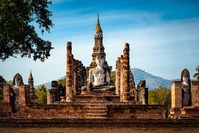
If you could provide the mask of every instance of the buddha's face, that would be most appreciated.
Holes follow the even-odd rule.
[[[182,84],[188,86],[189,86],[189,77],[184,77],[182,78],[183,80]]]
[[[188,77],[183,77],[183,81],[186,82],[188,81]]]
[[[102,67],[104,63],[104,59],[102,58],[96,57],[96,62],[97,66],[98,66]]]

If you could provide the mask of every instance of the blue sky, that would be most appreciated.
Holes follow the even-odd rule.
[[[195,68],[199,63],[199,0],[99,0],[52,0],[53,4],[48,8],[53,12],[52,20],[55,25],[51,30],[51,32],[40,36],[45,39],[51,41],[54,48],[49,59],[44,62],[36,61],[36,62],[28,58],[10,58],[3,62],[0,62],[0,74],[7,80],[12,80],[12,79],[16,73],[20,73],[26,84],[31,69],[32,71],[36,85],[57,79],[65,75],[66,63],[66,43],[71,40],[72,44],[73,52],[75,58],[81,60],[85,66],[90,66],[92,50],[94,43],[94,31],[98,12],[100,15],[100,21],[104,37],[104,44],[107,62],[115,69],[115,61],[122,53],[124,45],[127,41],[130,45],[130,62],[131,68],[139,68],[155,75],[168,79],[176,79],[180,78],[181,71],[186,68],[190,71],[191,77],[195,72]]]

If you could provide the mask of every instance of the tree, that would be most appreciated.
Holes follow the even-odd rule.
[[[111,84],[114,85],[115,83],[115,78],[116,72],[114,71],[113,70],[110,74]]]
[[[6,83],[5,78],[4,80],[3,76],[0,75],[0,101],[3,100],[3,84]]]
[[[193,78],[196,78],[196,80],[199,80],[199,66],[197,66],[195,70],[196,70],[196,72],[193,76]]]
[[[0,75],[0,89],[5,82],[6,84],[6,81],[3,77],[3,76]]]
[[[66,85],[66,77],[63,79],[58,80],[58,85],[62,86],[63,87],[67,86]]]
[[[38,98],[38,104],[47,104],[47,89],[45,85],[43,84],[44,85],[40,85],[36,90],[35,88],[35,93]]]
[[[35,60],[40,59],[42,62],[50,56],[50,50],[52,49],[51,44],[51,42],[41,39],[36,32],[35,28],[32,24],[38,24],[40,30],[43,35],[44,31],[50,32],[50,28],[52,28],[53,24],[50,18],[53,14],[49,11],[47,9],[51,1],[45,0],[1,0],[0,3],[0,55],[0,59],[3,61],[10,57],[15,57],[19,54],[23,57],[28,57],[30,58],[33,54],[33,59]]]
[[[162,104],[163,101],[167,102],[168,111],[170,109],[171,103],[171,90],[165,87],[160,86],[159,88],[155,88],[155,89],[149,91],[148,94],[149,99],[148,97],[148,103],[151,104]]]

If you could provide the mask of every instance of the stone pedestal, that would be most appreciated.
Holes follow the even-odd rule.
[[[109,91],[105,91],[101,92],[87,92],[80,95],[75,96],[75,101],[78,102],[84,102],[88,103],[99,102],[99,103],[104,102],[119,102],[120,100],[119,96],[114,94],[116,93],[115,92]]]

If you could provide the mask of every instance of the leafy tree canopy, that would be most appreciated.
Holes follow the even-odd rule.
[[[58,80],[58,85],[62,85],[60,86],[64,87],[66,86],[66,78]]]
[[[154,89],[149,91],[148,94],[148,98],[149,96],[148,100],[149,104],[162,104],[163,101],[167,102],[168,109],[170,109],[171,103],[171,90],[165,87],[160,86],[160,87]]]
[[[196,78],[196,80],[199,80],[199,66],[197,66],[195,70],[196,70],[196,72],[193,76],[193,78]]]
[[[3,100],[3,84],[7,82],[6,81],[3,77],[3,76],[0,75],[0,101]]]
[[[53,24],[50,18],[53,14],[51,12],[47,10],[49,5],[52,1],[44,0],[1,0],[0,3],[0,59],[3,61],[10,57],[10,56],[14,57],[18,54],[20,54],[22,58],[23,57],[28,57],[30,58],[32,54],[34,60],[40,59],[42,62],[50,56],[50,50],[52,49],[51,44],[51,42],[41,39],[36,32],[34,27],[33,24],[38,24],[39,27],[43,35],[44,31],[50,32],[50,28],[52,28]]]
[[[35,93],[38,98],[38,104],[47,104],[47,89],[45,85],[40,85],[39,87],[35,89]]]

